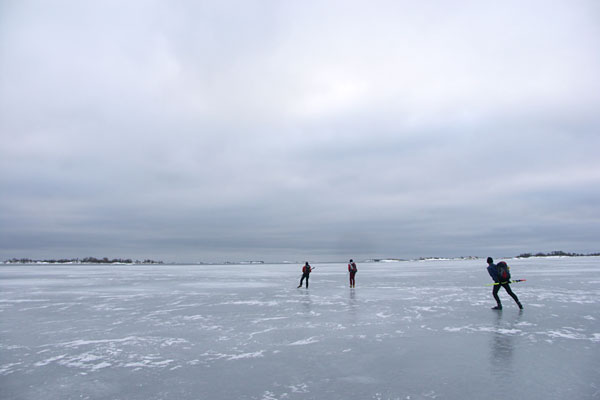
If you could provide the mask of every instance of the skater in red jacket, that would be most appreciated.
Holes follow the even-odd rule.
[[[306,287],[308,290],[309,280],[309,276],[313,268],[310,266],[308,262],[306,262],[302,269],[302,273],[303,273],[300,283],[298,287],[299,288],[301,287],[304,280],[305,278],[306,280]]]
[[[350,287],[353,288],[355,287],[355,276],[357,271],[357,267],[355,263],[354,263],[352,259],[351,258],[348,265],[349,277],[350,283]]]

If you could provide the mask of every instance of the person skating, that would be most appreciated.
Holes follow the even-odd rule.
[[[313,268],[310,266],[308,262],[306,262],[302,269],[302,274],[303,274],[299,285],[298,288],[300,288],[301,287],[304,280],[305,278],[306,280],[306,287],[308,290],[309,282],[309,276]]]
[[[352,259],[350,259],[349,262],[348,267],[350,284],[350,288],[354,288],[355,286],[355,276],[357,271],[357,267],[355,263],[354,263]]]
[[[500,275],[499,267],[494,263],[492,258],[488,256],[487,261],[488,265],[487,270],[494,282],[499,284],[493,286],[493,296],[497,303],[497,306],[491,309],[498,310],[502,310],[502,305],[498,293],[498,292],[502,286],[506,291],[514,300],[520,309],[524,309],[518,298],[513,292],[508,281],[510,280],[510,275],[508,278],[502,279]]]

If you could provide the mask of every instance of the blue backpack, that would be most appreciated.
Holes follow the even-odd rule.
[[[497,264],[498,274],[499,281],[502,283],[510,281],[511,276],[510,273],[508,265],[503,261],[502,261]]]

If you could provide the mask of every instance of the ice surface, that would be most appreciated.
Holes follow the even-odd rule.
[[[317,264],[308,289],[297,289],[301,265],[229,265],[225,266],[119,265],[0,265],[0,399],[213,399],[482,399],[500,397],[514,399],[600,399],[600,257],[566,258],[509,260],[513,277],[528,280],[511,286],[526,308],[521,313],[502,288],[503,311],[496,312],[484,260],[452,260],[359,264],[356,289],[347,288],[346,264]]]

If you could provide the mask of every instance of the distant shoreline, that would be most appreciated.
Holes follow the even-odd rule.
[[[534,254],[530,253],[522,253],[514,258],[524,258],[545,257],[575,257],[596,256],[600,256],[600,252],[586,254],[576,253],[568,253],[561,251],[556,251],[549,253],[538,253]]]
[[[77,258],[71,259],[58,259],[36,260],[26,258],[5,260],[2,264],[74,264],[78,265],[83,264],[120,264],[124,265],[137,264],[164,264],[164,262],[147,259],[142,261],[129,259],[110,259],[105,257],[100,259],[93,257],[87,257],[82,259]]]
[[[245,261],[233,262],[229,261],[217,262],[166,262],[147,259],[142,261],[129,259],[116,259],[87,257],[82,259],[58,259],[36,260],[25,258],[18,259],[14,258],[0,262],[0,264],[9,265],[25,265],[29,264],[44,265],[257,265],[280,264],[302,264],[303,262],[293,262],[289,261],[275,262],[253,261]],[[476,260],[486,258],[477,256],[463,256],[461,257],[423,257],[412,259],[390,258],[376,258],[360,260],[361,263],[391,263],[423,261],[439,261]],[[541,258],[576,257],[591,257],[600,256],[600,252],[586,254],[576,253],[569,253],[561,251],[556,251],[548,253],[523,253],[517,256],[499,258],[514,259]],[[343,263],[346,261],[331,261],[327,262],[312,262],[321,264],[338,263]]]

